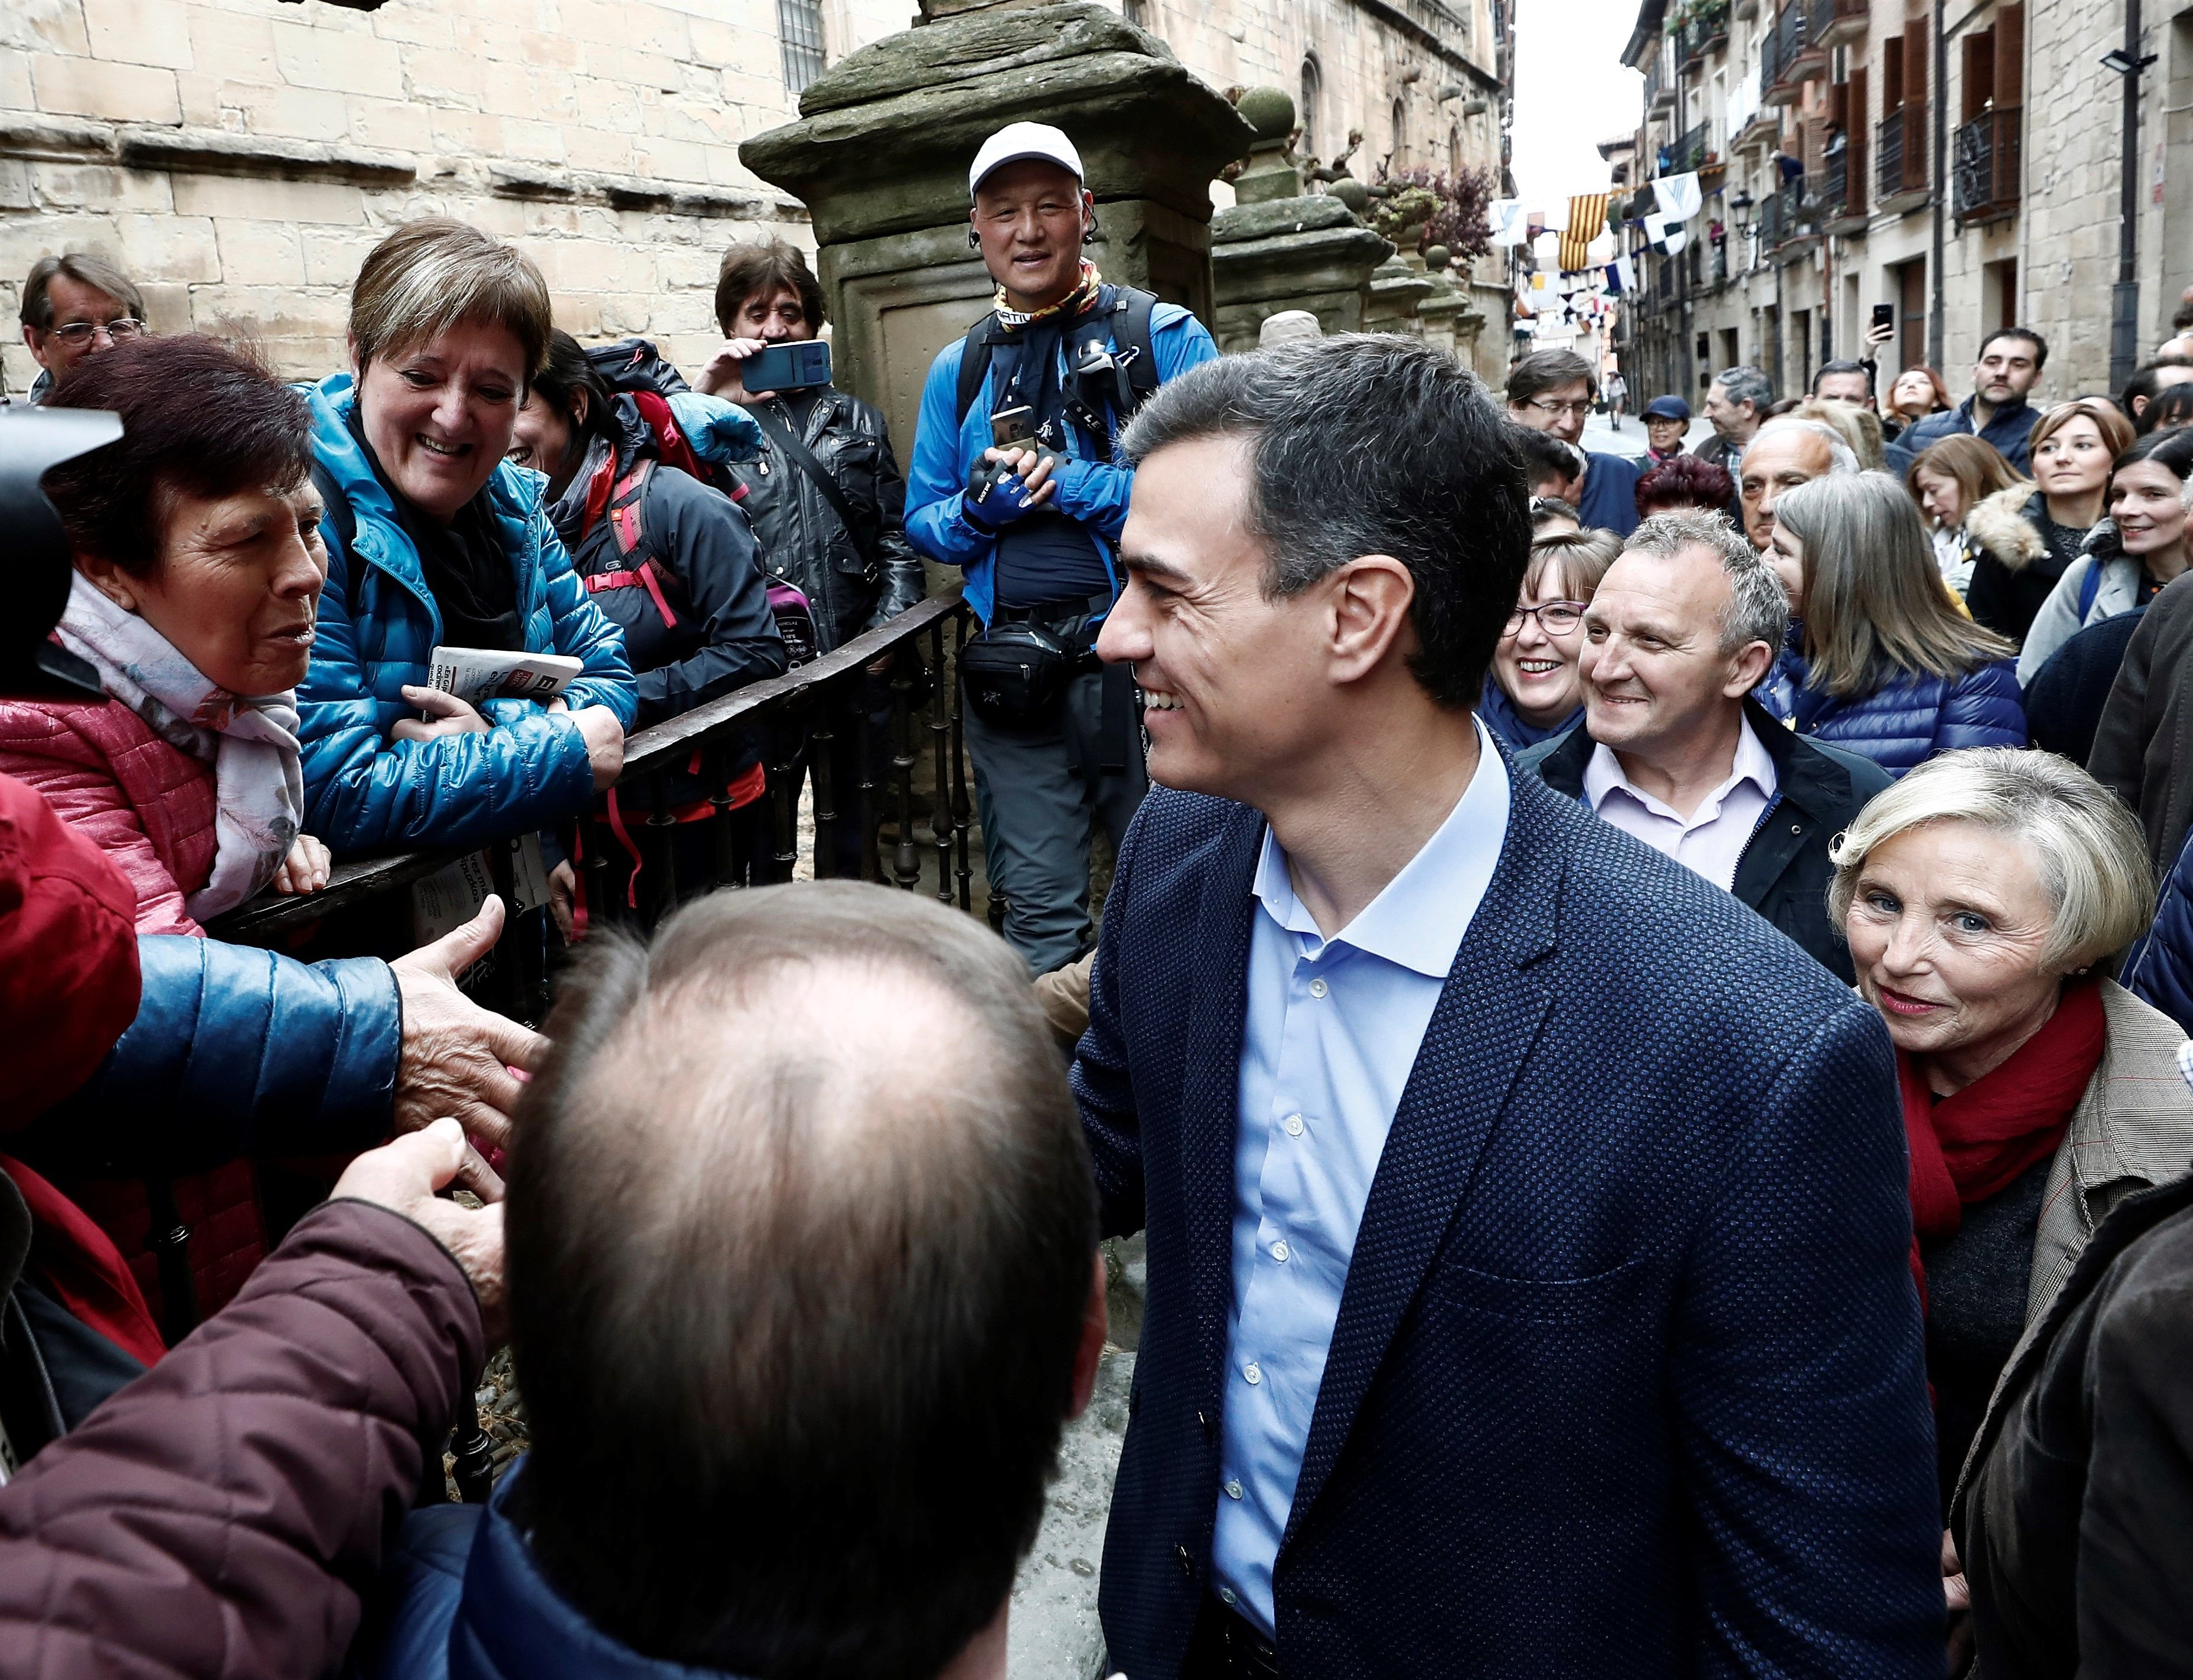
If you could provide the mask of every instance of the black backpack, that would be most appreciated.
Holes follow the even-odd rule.
[[[1114,295],[1108,312],[1114,320],[1113,340],[1119,352],[1114,401],[1115,421],[1122,425],[1156,389],[1159,383],[1151,336],[1152,311],[1159,300],[1152,293],[1129,286],[1106,287]],[[971,327],[965,336],[957,384],[956,424],[962,426],[987,380],[994,346],[1005,335],[993,311]]]

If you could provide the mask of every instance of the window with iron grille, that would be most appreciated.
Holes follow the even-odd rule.
[[[824,33],[820,0],[777,0],[783,77],[788,91],[797,96],[826,68]]]

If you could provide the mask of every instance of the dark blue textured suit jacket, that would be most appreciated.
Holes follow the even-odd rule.
[[[1732,897],[1514,770],[1505,849],[1423,1039],[1370,1190],[1274,1580],[1282,1671],[1317,1680],[1406,1677],[1940,1676],[1944,1619],[1932,1433],[1910,1248],[1905,1149],[1889,1041],[1875,1012]],[[1260,815],[1231,802],[1154,788],[1122,847],[1074,1079],[1094,1155],[1107,1234],[1148,1230],[1148,1305],[1103,1562],[1101,1605],[1113,1666],[1137,1680],[1177,1677],[1210,1567],[1228,1308],[1237,1082]]]

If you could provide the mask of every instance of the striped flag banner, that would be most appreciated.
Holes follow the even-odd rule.
[[[1566,226],[1561,236],[1559,259],[1560,269],[1568,272],[1582,271],[1589,266],[1588,246],[1606,226],[1610,193],[1600,193],[1571,197]]]

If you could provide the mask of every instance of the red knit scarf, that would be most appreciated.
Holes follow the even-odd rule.
[[[1910,1160],[1910,1188],[1915,1235],[1911,1263],[1924,1299],[1924,1280],[1916,1240],[1949,1236],[1960,1229],[1962,1207],[1993,1197],[2056,1150],[2104,1052],[2106,1029],[2098,981],[2069,986],[2047,1022],[2003,1063],[1955,1094],[1936,1098],[1913,1059],[1899,1051],[1898,1063]]]

